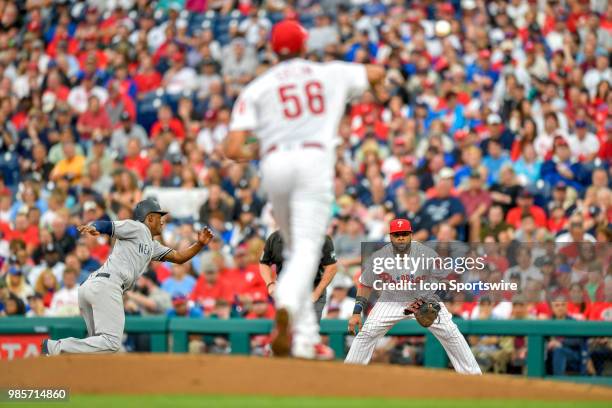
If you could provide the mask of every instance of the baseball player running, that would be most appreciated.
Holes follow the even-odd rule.
[[[320,341],[318,324],[311,299],[312,283],[317,270],[333,198],[333,183],[337,129],[348,99],[364,92],[370,84],[377,85],[383,80],[386,71],[381,67],[342,62],[317,63],[305,59],[307,32],[297,21],[286,20],[274,25],[271,36],[271,45],[280,62],[246,86],[238,97],[233,109],[229,133],[224,143],[224,152],[228,158],[239,161],[247,161],[259,156],[262,179],[262,186],[273,206],[274,215],[285,243],[285,264],[275,294],[277,308],[276,323],[276,336],[271,344],[275,356],[293,356],[311,359],[315,357],[314,346]],[[254,144],[246,144],[251,134],[256,136],[259,147],[257,152]]]
[[[123,306],[123,293],[134,284],[138,277],[145,272],[151,261],[167,261],[181,264],[189,260],[199,252],[214,237],[208,228],[199,231],[197,241],[184,250],[178,251],[164,246],[152,238],[161,234],[164,223],[162,218],[168,212],[162,211],[158,203],[150,198],[136,204],[134,211],[134,220],[112,221],[96,221],[88,225],[78,226],[79,233],[95,235],[106,234],[116,239],[113,248],[106,262],[79,287],[78,294],[79,307],[86,324],[88,335],[86,339],[68,338],[57,340],[44,340],[42,346],[42,354],[55,355],[63,353],[104,353],[115,352],[119,350],[123,333],[125,318]]]
[[[312,294],[311,299],[314,304],[317,321],[320,322],[327,297],[327,287],[334,278],[337,271],[337,262],[332,238],[328,235],[326,235],[316,275],[314,279]],[[268,289],[268,293],[273,297],[276,285],[276,281],[271,266],[275,264],[277,279],[283,269],[283,244],[282,237],[279,231],[275,231],[268,238],[265,243],[264,249],[260,261],[260,273],[266,284]]]
[[[481,374],[481,371],[465,339],[452,320],[451,315],[441,301],[440,303],[432,292],[419,291],[417,285],[415,290],[382,290],[379,298],[367,318],[362,328],[362,314],[365,309],[370,295],[374,286],[380,287],[381,282],[399,282],[405,279],[407,273],[406,269],[386,268],[383,273],[377,273],[372,265],[375,258],[394,258],[398,255],[416,259],[421,258],[425,259],[438,257],[434,250],[417,241],[412,241],[412,227],[407,219],[395,219],[390,222],[390,243],[372,254],[365,264],[360,280],[353,316],[349,320],[348,331],[354,333],[359,331],[350,348],[344,363],[361,364],[368,364],[372,356],[377,341],[382,337],[398,322],[407,318],[419,318],[419,308],[423,305],[435,307],[434,318],[424,324],[442,344],[457,372],[467,374]],[[445,277],[445,272],[429,267],[420,267],[415,269],[411,281],[416,282],[420,280],[431,281],[439,281]]]

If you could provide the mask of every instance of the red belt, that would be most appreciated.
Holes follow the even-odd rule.
[[[318,142],[303,142],[300,146],[303,148],[317,148],[323,150],[324,148],[323,144],[322,144]],[[264,156],[269,154],[277,150],[278,150],[278,145],[272,145],[264,152]]]

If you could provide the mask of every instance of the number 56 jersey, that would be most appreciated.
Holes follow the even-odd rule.
[[[335,146],[339,122],[343,114],[348,99],[361,95],[369,86],[365,65],[338,61],[321,63],[296,58],[279,63],[254,80],[243,89],[233,108],[230,130],[235,131],[245,130],[254,133],[260,143],[260,151],[264,153],[272,146],[292,148],[299,147],[300,142],[319,142],[329,150]]]

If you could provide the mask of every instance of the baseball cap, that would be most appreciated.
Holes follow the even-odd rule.
[[[559,180],[555,185],[555,189],[560,190],[566,190],[567,186],[567,184],[563,181]]]
[[[587,125],[586,121],[582,120],[578,120],[575,122],[575,126],[578,128],[586,128],[587,126]]]
[[[528,189],[523,189],[519,195],[520,198],[533,198],[533,193]]]
[[[489,114],[487,118],[487,123],[490,125],[497,124],[501,124],[502,122],[501,118],[498,114],[494,113],[490,114]]]
[[[57,246],[53,243],[49,243],[43,248],[43,252],[46,254],[53,253],[57,253],[58,251],[58,250]]]
[[[152,270],[150,269],[141,275],[144,278],[151,280],[155,285],[159,286],[159,281],[158,281],[156,273]]]
[[[449,167],[445,167],[441,169],[439,173],[439,178],[442,179],[447,179],[452,178],[456,175],[455,174],[454,170]]]
[[[143,222],[148,214],[153,213],[157,213],[163,216],[169,213],[165,211],[162,211],[160,206],[158,202],[150,198],[138,202],[135,207],[133,213],[134,219],[138,221]]]
[[[188,299],[187,298],[185,295],[181,294],[176,294],[172,297],[172,301],[173,305],[177,305],[186,303]]]
[[[406,219],[395,219],[390,222],[390,232],[391,234],[399,232],[412,232],[412,227],[410,221]]]
[[[244,179],[241,179],[238,183],[237,188],[242,189],[247,189],[249,188],[249,184],[248,180]]]
[[[8,272],[9,274],[14,276],[23,275],[23,272],[19,267],[15,266],[11,266]]]
[[[557,269],[557,273],[571,273],[571,269],[569,265],[565,264],[561,264]]]
[[[97,204],[93,201],[86,201],[83,206],[84,211],[89,211],[94,210],[97,208]]]
[[[297,54],[304,49],[308,34],[305,28],[297,22],[292,20],[283,20],[275,25],[272,29],[271,40],[272,48],[275,53],[281,55]]]

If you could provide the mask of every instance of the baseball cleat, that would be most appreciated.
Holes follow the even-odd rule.
[[[286,308],[279,308],[276,314],[275,321],[275,328],[272,334],[271,348],[274,356],[277,357],[289,357],[291,350],[291,339],[289,323],[289,314]]]
[[[48,339],[44,339],[41,344],[41,355],[49,356],[48,343]]]

